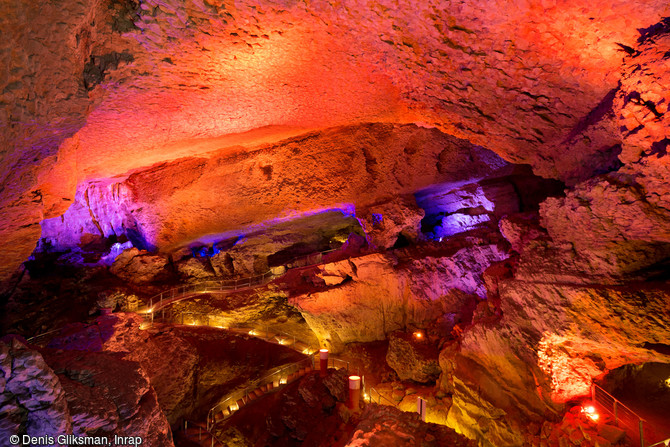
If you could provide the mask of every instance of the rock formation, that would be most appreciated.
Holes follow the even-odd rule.
[[[0,344],[0,433],[103,433],[145,435],[149,445],[172,445],[170,427],[187,415],[201,416],[223,391],[237,387],[258,371],[243,354],[253,344],[270,364],[280,364],[298,354],[230,336],[228,360],[218,356],[219,333],[178,328],[140,332],[140,318],[124,315],[90,320],[98,294],[118,290],[128,311],[176,284],[248,277],[272,271],[276,281],[225,301],[204,294],[171,310],[293,325],[334,352],[345,352],[348,343],[390,340],[386,360],[399,379],[436,384],[428,399],[436,404],[435,419],[482,445],[616,444],[620,432],[595,429],[566,407],[589,394],[589,387],[620,366],[670,362],[668,263],[670,256],[670,114],[670,7],[665,0],[591,2],[554,0],[456,2],[440,0],[417,2],[368,1],[84,0],[75,3],[0,1],[0,48],[5,68],[0,74],[0,242],[0,311],[2,328],[30,336],[71,323],[44,349],[10,338]],[[299,402],[319,410],[325,420],[348,427],[337,436],[338,446],[404,442],[412,445],[469,444],[454,434],[371,404],[360,417],[344,410],[339,393],[310,377],[282,396],[287,418],[271,415],[268,425],[277,440],[308,440],[310,423],[296,409]],[[426,349],[418,349],[410,335],[418,329],[426,333]],[[404,388],[391,398],[408,405]],[[337,429],[322,439],[335,440]]]
[[[669,13],[667,4],[659,0],[637,7],[621,0],[604,8],[572,1],[564,4],[497,2],[447,7],[434,0],[416,7],[362,4],[352,0],[343,5],[270,3],[266,5],[162,1],[142,2],[83,2],[64,9],[54,5],[11,4],[4,8],[5,49],[12,70],[3,75],[3,146],[13,148],[3,156],[3,199],[3,241],[13,241],[7,255],[5,278],[28,256],[39,236],[39,221],[61,215],[70,204],[80,181],[111,177],[158,162],[207,153],[214,149],[263,141],[273,141],[311,129],[373,121],[422,122],[495,149],[509,160],[531,162],[541,173],[564,178],[589,176],[586,166],[610,159],[618,141],[607,133],[614,127],[593,117],[608,116],[606,98],[617,85],[622,49],[636,47],[637,29],[647,29]],[[561,157],[565,137],[580,150],[569,157]]]
[[[56,353],[47,349],[41,354],[15,339],[8,344],[0,344],[3,354],[3,363],[10,367],[5,371],[6,382],[2,395],[3,402],[2,433],[7,441],[10,435],[51,436],[56,440],[62,435],[89,436],[106,436],[109,440],[116,436],[141,437],[146,445],[173,445],[170,428],[147,378],[138,364],[111,354],[87,352]],[[67,444],[57,441],[57,446]]]
[[[461,320],[463,293],[475,301],[487,295],[480,275],[492,263],[505,259],[507,255],[498,245],[480,242],[480,246],[475,239],[469,241],[473,246],[456,250],[454,254],[418,259],[399,259],[392,255],[373,254],[323,265],[319,274],[326,287],[322,290],[290,298],[299,308],[306,321],[322,342],[335,351],[341,350],[345,342],[382,340],[393,331],[410,327],[424,327],[450,312],[455,320]]]

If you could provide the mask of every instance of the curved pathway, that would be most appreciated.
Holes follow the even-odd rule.
[[[340,248],[315,253],[301,257],[296,258],[286,264],[283,272],[275,274],[272,269],[262,274],[249,277],[232,280],[207,280],[188,285],[179,286],[160,293],[149,298],[149,303],[134,312],[145,314],[151,314],[163,309],[169,305],[177,302],[195,297],[202,294],[229,294],[242,291],[254,289],[267,284],[273,280],[283,276],[289,269],[315,266],[323,263],[323,256],[327,254],[335,252]]]
[[[251,325],[225,328],[227,330],[241,334],[253,336],[270,342],[289,347],[308,356],[303,360],[276,368],[262,378],[256,380],[249,386],[243,389],[234,391],[222,397],[217,404],[210,409],[205,423],[197,422],[185,422],[184,434],[191,440],[204,447],[225,446],[224,441],[216,437],[213,432],[214,427],[227,419],[244,406],[299,379],[314,369],[319,362],[314,360],[318,349],[282,331],[270,330],[266,327],[255,327],[250,329]],[[328,368],[345,368],[349,371],[349,362],[330,356]]]

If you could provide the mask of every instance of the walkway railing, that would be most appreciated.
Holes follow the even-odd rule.
[[[631,438],[635,441],[639,433],[639,443],[640,447],[645,447],[644,428],[645,420],[634,412],[620,401],[596,384],[592,384],[591,392],[593,402],[598,406],[608,413],[613,416],[616,426],[622,426],[627,432],[634,434]]]
[[[369,400],[371,403],[375,403],[382,405],[388,405],[392,406],[397,407],[397,403],[394,402],[383,395],[372,386],[369,393]],[[376,400],[375,398],[376,395]]]
[[[45,347],[49,340],[47,337],[63,330],[63,328],[58,328],[26,339],[27,342],[33,345]]]
[[[274,275],[271,270],[263,274],[250,277],[231,280],[209,280],[180,286],[173,288],[151,297],[146,308],[138,310],[138,312],[155,312],[170,304],[174,303],[196,294],[211,293],[227,293],[257,287],[268,283],[279,275]]]
[[[186,436],[196,441],[202,446],[207,446],[209,443],[209,447],[224,447],[227,445],[223,440],[219,438],[210,430],[196,422],[193,422],[188,420],[184,420],[183,431]],[[206,443],[208,437],[210,442]]]
[[[141,313],[149,313],[158,311],[168,305],[185,299],[195,294],[214,293],[228,293],[236,291],[260,286],[268,283],[274,279],[284,274],[274,274],[272,268],[265,273],[249,277],[244,278],[220,280],[206,280],[191,284],[179,286],[160,293],[149,298],[148,305],[143,309],[137,311]],[[296,258],[285,264],[286,269],[290,269],[304,267],[313,265],[317,265],[323,262],[323,256],[339,250],[338,248],[327,250]]]
[[[207,431],[212,432],[214,426],[218,423],[224,421],[245,405],[254,400],[269,392],[273,392],[287,384],[291,383],[311,371],[315,368],[315,354],[311,354],[310,357],[283,367],[255,381],[250,385],[241,390],[237,390],[227,395],[209,410],[207,417]],[[346,361],[332,357],[330,357],[328,363],[329,368],[350,370],[350,364]],[[363,392],[365,392],[364,381],[364,377],[361,377],[363,382]]]
[[[292,382],[314,368],[313,357],[311,357],[285,366],[255,381],[250,385],[241,390],[238,390],[228,394],[217,404],[209,410],[207,417],[207,430],[211,431],[213,426],[217,423],[228,418],[236,411],[245,405],[266,393]]]

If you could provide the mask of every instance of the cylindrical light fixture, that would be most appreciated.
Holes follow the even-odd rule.
[[[361,380],[360,376],[351,375],[353,376],[349,376],[349,398],[348,407],[353,410],[358,410],[359,406],[361,391]]]
[[[328,365],[328,357],[329,353],[328,349],[322,349],[319,351],[320,365],[320,376],[325,378]]]

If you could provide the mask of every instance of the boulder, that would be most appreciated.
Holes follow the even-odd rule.
[[[205,259],[191,258],[175,263],[175,266],[177,271],[181,277],[188,281],[196,281],[213,277],[215,273],[210,263]],[[226,276],[225,274],[220,276]]]
[[[75,435],[126,436],[140,436],[143,440],[143,445],[156,446],[173,446],[170,426],[159,404],[154,391],[140,364],[123,358],[123,354],[105,352],[83,351],[54,351],[46,350],[45,357],[56,373],[63,388],[72,420],[72,430]]]
[[[441,370],[438,360],[439,351],[435,345],[423,337],[419,339],[412,334],[400,332],[393,332],[389,337],[389,345],[386,360],[389,366],[395,370],[401,380],[411,380],[422,383],[429,383],[434,382],[439,377]]]
[[[417,205],[413,196],[403,197],[396,197],[391,201],[370,206],[358,212],[358,219],[370,243],[377,248],[384,249],[393,247],[401,236],[410,241],[416,240],[421,234],[421,221],[424,216],[424,211]]]
[[[218,277],[229,278],[235,276],[236,272],[234,263],[232,257],[229,253],[225,252],[220,252],[213,255],[210,259],[210,263],[215,273]]]
[[[124,360],[136,362],[141,365],[143,373],[147,376],[162,408],[171,424],[183,415],[183,411],[191,409],[195,377],[195,370],[199,356],[187,341],[169,332],[151,335],[146,331],[139,329],[144,319],[135,313],[118,313],[97,318],[92,325],[77,324],[65,329],[49,343],[49,348],[62,350],[116,353]]]
[[[613,445],[619,444],[626,436],[626,432],[622,429],[618,427],[612,425],[606,424],[602,424],[598,426],[597,432],[600,437],[606,440]]]
[[[374,404],[367,404],[349,440],[345,445],[349,447],[402,446],[420,447],[429,446],[476,447],[477,442],[467,438],[451,428],[441,425],[420,421],[418,414],[414,412],[404,412],[394,407]]]
[[[169,259],[165,256],[157,255],[153,255],[146,251],[137,249],[133,247],[122,252],[115,260],[110,268],[110,272],[116,276],[129,282],[136,284],[143,284],[157,281],[165,279],[171,274],[168,269]]]

